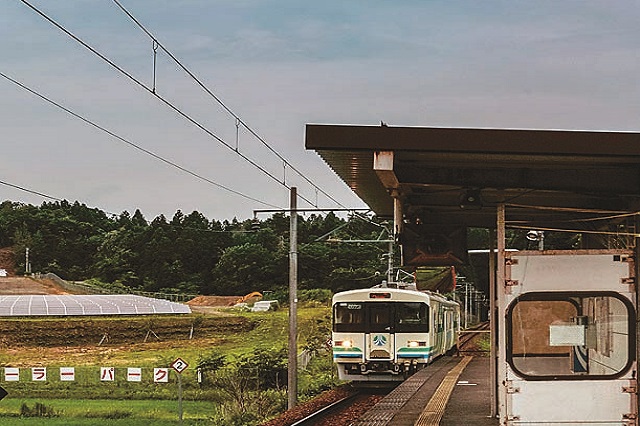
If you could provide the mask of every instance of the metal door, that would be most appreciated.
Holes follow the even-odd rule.
[[[513,253],[507,256],[506,279],[499,294],[500,324],[499,367],[499,405],[502,425],[635,425],[637,413],[635,367],[635,272],[631,251],[589,251],[546,251]]]
[[[366,359],[370,361],[383,360],[393,360],[395,356],[394,331],[394,307],[392,303],[379,302],[367,304],[367,310],[369,329],[370,333],[367,336],[367,342]]]

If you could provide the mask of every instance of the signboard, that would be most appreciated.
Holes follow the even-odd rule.
[[[188,363],[187,363],[183,360],[181,358],[177,358],[171,365],[171,366],[174,370],[180,374],[188,367]]]
[[[32,369],[31,367],[32,377],[32,381],[46,381],[47,373],[46,371],[46,367],[33,367]]]
[[[4,388],[0,387],[0,400],[7,396],[8,394],[8,393]]]
[[[115,368],[113,367],[101,367],[100,376],[100,380],[103,381],[114,381],[115,379]]]
[[[168,382],[169,374],[169,369],[167,368],[154,368],[153,372],[154,378],[154,382],[159,383],[166,383]]]
[[[5,367],[5,380],[6,382],[19,381],[19,368],[7,367]]]
[[[141,382],[141,368],[128,368],[127,371],[127,381],[132,382]]]
[[[75,381],[75,368],[73,367],[60,367],[60,381]]]

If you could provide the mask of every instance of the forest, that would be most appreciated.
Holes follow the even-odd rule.
[[[162,215],[148,221],[139,210],[113,215],[77,202],[59,201],[43,203],[39,206],[9,201],[0,203],[0,248],[10,248],[15,255],[17,273],[24,273],[27,247],[31,272],[54,273],[66,280],[75,281],[91,280],[137,291],[214,295],[242,295],[255,291],[287,291],[289,275],[289,215],[275,213],[270,218],[223,221],[211,219],[196,211],[186,215],[179,210],[169,219]],[[389,239],[389,224],[367,216],[355,214],[342,218],[330,212],[326,214],[298,215],[298,288],[303,290],[320,288],[335,291],[374,286],[387,277],[389,244],[374,241]],[[486,258],[477,257],[459,269],[469,280],[478,282],[487,279]],[[558,234],[546,236],[546,248],[573,248],[577,243],[576,236],[571,234]],[[488,248],[488,230],[470,228],[467,234],[468,249]],[[538,244],[525,239],[526,231],[510,231],[508,246],[521,249],[534,248]],[[395,265],[399,264],[398,248],[392,257]]]
[[[172,293],[240,295],[255,291],[287,289],[289,272],[289,216],[280,212],[262,220],[210,220],[196,210],[188,215],[178,210],[170,219],[160,215],[148,221],[139,210],[113,215],[77,202],[72,203],[65,201],[45,202],[38,206],[9,201],[0,203],[0,248],[11,248],[15,255],[17,274],[24,273],[27,247],[31,272],[52,272],[67,280],[76,281],[92,279],[124,286],[133,290]],[[388,244],[374,243],[357,244],[328,242],[323,236],[330,235],[332,240],[372,240],[388,238],[384,226],[363,216],[341,218],[332,213],[298,216],[298,284],[300,289],[326,288],[335,291],[378,284],[386,275]]]

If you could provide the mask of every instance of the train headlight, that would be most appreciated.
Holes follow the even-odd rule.
[[[343,340],[345,341],[334,341],[334,346],[337,347],[349,348],[352,347],[352,341],[348,340]]]
[[[426,342],[416,341],[408,341],[407,346],[413,348],[422,346],[426,346]]]

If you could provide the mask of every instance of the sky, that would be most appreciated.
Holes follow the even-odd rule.
[[[79,202],[114,214],[139,209],[149,221],[161,214],[170,219],[178,209],[187,214],[197,210],[212,220],[249,219],[255,210],[288,209],[290,186],[298,188],[298,208],[359,208],[366,207],[314,152],[303,148],[306,123],[376,125],[382,121],[392,126],[640,131],[640,3],[634,0],[482,0],[366,0],[307,2],[293,0],[118,0],[158,41],[209,90],[208,94],[160,47],[154,56],[154,42],[111,0],[3,0],[0,7],[0,199],[37,205],[52,198]],[[27,1],[141,83],[137,84],[25,5]],[[17,85],[16,81],[105,130],[100,130]],[[203,127],[198,127],[152,94],[155,70],[155,93]]]

